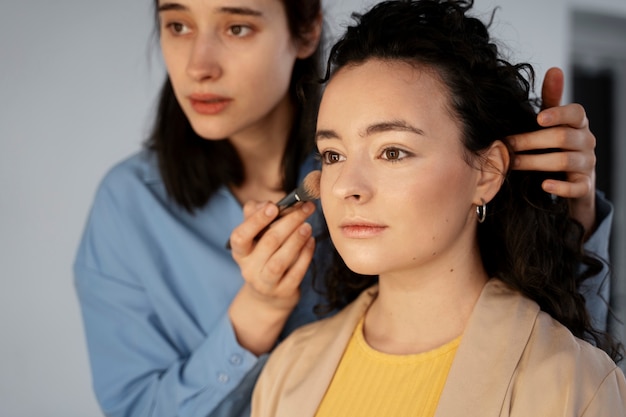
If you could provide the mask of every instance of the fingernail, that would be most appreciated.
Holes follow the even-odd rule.
[[[515,148],[516,142],[516,141],[515,137],[511,136],[507,137],[508,144],[513,148]]]
[[[545,125],[550,124],[552,121],[552,117],[550,113],[540,113],[538,117],[539,118],[538,122],[540,123],[538,124]]]
[[[277,213],[278,209],[275,205],[271,204],[270,204],[266,207],[265,212],[266,216],[271,217],[275,216]]]
[[[305,223],[299,227],[299,232],[302,236],[306,236],[310,234],[312,229],[311,230],[311,226],[307,223]]]
[[[555,185],[553,183],[549,182],[544,182],[543,187],[544,191],[551,193],[555,191],[556,189]]]
[[[312,210],[314,209],[313,204],[310,203],[306,203],[302,205],[302,209],[305,214],[309,214],[314,211]]]

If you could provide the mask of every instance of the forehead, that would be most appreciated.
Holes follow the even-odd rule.
[[[158,10],[178,10],[190,12],[198,11],[205,14],[208,11],[227,14],[258,15],[270,14],[284,11],[284,4],[282,0],[157,0],[156,3]]]
[[[349,80],[354,80],[358,79],[362,82],[369,77],[373,81],[365,83],[369,89],[373,89],[378,85],[383,90],[400,87],[403,88],[408,87],[412,89],[422,89],[426,88],[447,89],[441,81],[436,71],[428,66],[401,60],[387,60],[375,58],[376,59],[370,59],[362,63],[347,65],[337,71],[330,80],[329,85],[341,83],[349,86]]]
[[[318,122],[318,126],[323,123],[361,119],[369,121],[373,118],[390,119],[400,118],[410,120],[416,119],[423,120],[429,117],[451,117],[448,110],[449,94],[448,90],[435,71],[424,66],[410,64],[403,61],[387,61],[375,59],[361,64],[346,66],[337,71],[329,82],[323,95]]]

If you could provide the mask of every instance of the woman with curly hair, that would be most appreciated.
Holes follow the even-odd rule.
[[[339,256],[325,281],[331,307],[352,302],[337,315],[297,330],[274,351],[261,375],[253,395],[252,416],[557,416],[626,416],[626,379],[615,363],[621,359],[621,346],[592,324],[578,288],[601,267],[601,261],[583,250],[584,228],[570,217],[566,200],[542,192],[539,183],[563,175],[511,170],[516,157],[503,139],[512,134],[537,130],[537,104],[531,95],[534,74],[530,64],[512,64],[503,59],[483,23],[468,15],[472,1],[384,1],[363,14],[331,50],[328,74],[317,123],[316,141],[322,164],[320,185],[321,203],[330,236]]]

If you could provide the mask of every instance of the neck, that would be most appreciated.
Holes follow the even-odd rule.
[[[411,272],[414,276],[379,276],[379,291],[377,297],[366,314],[364,326],[364,333],[367,341],[374,349],[391,354],[409,354],[425,352],[440,346],[462,335],[473,309],[488,278],[479,257],[476,253],[467,269],[443,268],[429,271],[425,270]]]
[[[283,175],[282,162],[293,123],[293,106],[287,95],[263,120],[248,129],[233,136],[229,139],[237,151],[242,162],[244,170],[244,182],[239,186],[231,188],[233,192],[240,202],[244,203],[249,200],[263,201],[268,200],[277,200],[286,194],[282,191]]]

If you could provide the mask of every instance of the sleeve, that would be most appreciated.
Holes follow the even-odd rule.
[[[609,244],[613,215],[613,207],[611,203],[605,199],[602,193],[597,192],[596,197],[597,222],[598,226],[594,232],[585,243],[585,250],[590,253],[597,255],[604,261],[602,270],[596,275],[586,280],[582,285],[580,291],[585,298],[587,308],[590,314],[594,327],[600,330],[606,331],[609,306],[611,284],[611,280],[608,262],[609,262]]]
[[[188,355],[182,354],[163,331],[151,309],[150,303],[141,288],[134,288],[80,265],[76,265],[77,289],[81,306],[91,365],[95,393],[105,415],[111,417],[130,417],[141,416],[164,417],[191,417],[208,415],[222,402],[228,402],[229,397],[240,400],[253,381],[240,385],[257,361],[255,356],[238,346],[228,316],[224,315],[200,345]],[[224,414],[217,412],[214,416],[237,416],[231,412]]]
[[[120,210],[112,199],[102,194],[97,198],[84,233],[74,267],[75,285],[82,313],[95,394],[105,415],[112,417],[187,417],[206,416],[217,409],[215,416],[226,415],[235,416],[233,408],[221,407],[225,414],[220,414],[218,404],[227,404],[230,397],[238,400],[239,412],[246,413],[250,399],[249,393],[256,377],[257,357],[239,345],[226,311],[215,319],[213,329],[203,332],[186,315],[172,319],[180,322],[180,329],[167,331],[157,312],[154,301],[131,270],[119,265],[136,261],[140,251],[127,242],[129,237],[120,216]],[[167,310],[167,314],[184,314],[183,308]]]
[[[626,416],[626,380],[623,373],[619,368],[615,368],[602,382],[594,396],[580,417],[622,417]]]
[[[251,412],[251,399],[258,379],[269,355],[264,353],[259,359],[255,367],[249,372],[244,380],[240,383],[235,391],[227,396],[213,411],[208,417],[250,416]]]

